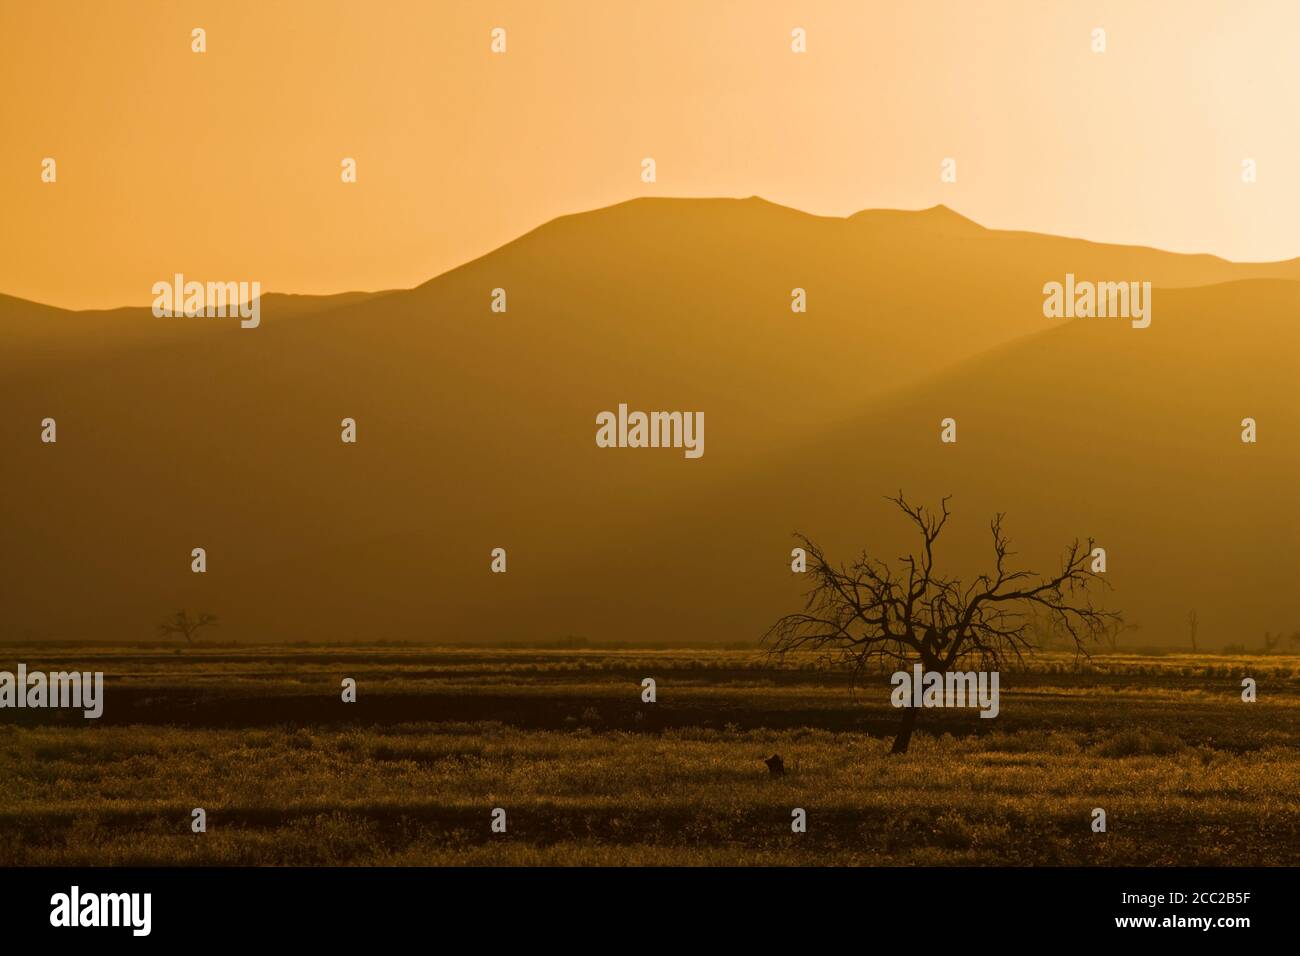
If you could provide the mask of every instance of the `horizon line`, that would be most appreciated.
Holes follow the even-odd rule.
[[[1300,255],[1273,260],[1235,260],[1210,252],[1184,252],[1138,243],[1114,242],[1026,229],[1006,229],[987,226],[944,203],[912,209],[888,207],[869,207],[841,216],[816,213],[772,200],[757,194],[746,196],[635,196],[615,202],[559,215],[543,221],[501,244],[435,274],[410,286],[397,286],[372,290],[347,289],[335,292],[293,292],[274,290],[264,292],[246,301],[274,296],[309,299],[324,299],[354,296],[372,297],[415,290],[500,251],[534,233],[562,220],[594,214],[637,203],[680,202],[687,203],[756,202],[811,218],[848,223],[860,216],[894,213],[916,216],[942,211],[971,227],[985,232],[1057,239],[1119,249],[1132,249],[1190,258],[1206,258],[1237,266],[1269,266],[1300,262]],[[73,308],[11,294],[0,289],[0,298],[75,314],[112,312],[148,308],[142,304],[134,304]]]

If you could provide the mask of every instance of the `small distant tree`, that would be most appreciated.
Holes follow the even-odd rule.
[[[186,610],[178,610],[169,616],[161,622],[158,629],[161,637],[166,638],[177,636],[183,636],[188,644],[192,645],[199,632],[203,629],[217,626],[218,619],[215,615],[204,612],[192,616]]]
[[[1198,616],[1196,610],[1190,610],[1188,616],[1188,622],[1190,635],[1191,647],[1193,652],[1198,652],[1197,644]]]
[[[901,493],[891,499],[921,533],[920,552],[899,559],[896,568],[864,551],[850,564],[835,564],[810,539],[798,534],[808,556],[807,572],[813,581],[803,611],[783,616],[766,632],[763,641],[775,655],[806,648],[827,651],[835,662],[851,667],[855,681],[873,668],[907,667],[920,662],[926,671],[945,673],[967,660],[994,671],[1040,648],[1044,630],[1034,626],[1036,616],[1047,619],[1078,653],[1087,657],[1089,644],[1112,637],[1123,623],[1120,613],[1104,610],[1094,604],[1094,594],[1109,585],[1090,569],[1094,541],[1072,543],[1065,551],[1060,571],[1049,576],[1011,568],[1009,540],[1002,527],[1003,513],[991,520],[994,568],[965,585],[960,579],[940,574],[935,567],[935,544],[949,517],[948,498],[943,499],[940,514],[908,503]],[[907,707],[891,751],[906,753],[919,716],[916,708]]]

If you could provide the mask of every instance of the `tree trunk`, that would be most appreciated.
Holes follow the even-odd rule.
[[[892,754],[901,754],[907,752],[912,734],[916,726],[920,708],[912,707],[907,707],[900,730],[895,739],[890,752]]]

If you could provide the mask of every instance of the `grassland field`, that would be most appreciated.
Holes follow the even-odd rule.
[[[887,674],[853,687],[847,674],[811,656],[774,661],[757,651],[477,649],[410,645],[123,647],[0,645],[0,669],[104,671],[105,714],[94,722],[66,710],[0,710],[0,865],[446,864],[1293,865],[1300,861],[1300,657],[1102,654],[1085,661],[1049,652],[1002,676],[1000,716],[982,721],[974,710],[926,710],[907,755],[887,753],[901,714],[890,706]],[[780,753],[789,773],[771,779],[762,759]],[[490,813],[499,806],[507,813],[507,832],[491,833]],[[1242,677],[1257,680],[1258,702],[1241,701]],[[655,678],[658,701],[643,704],[641,680]],[[191,832],[191,810],[207,813],[207,833]],[[807,813],[807,833],[791,832],[792,809]],[[357,701],[342,702],[341,681],[357,680]],[[1092,832],[1092,810],[1107,813],[1107,833]]]

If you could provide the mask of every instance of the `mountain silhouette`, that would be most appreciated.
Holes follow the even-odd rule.
[[[220,638],[256,640],[539,640],[573,633],[594,640],[744,640],[754,638],[804,590],[789,566],[793,530],[808,533],[835,556],[868,547],[891,559],[912,543],[884,496],[904,489],[912,501],[954,496],[939,562],[962,574],[986,569],[988,518],[1000,510],[1025,564],[1050,571],[1063,544],[1092,534],[1108,551],[1113,598],[1149,644],[1182,640],[1187,610],[1197,608],[1204,642],[1256,643],[1261,632],[1296,626],[1292,597],[1300,538],[1295,506],[1300,260],[1259,265],[983,227],[944,207],[821,218],[756,199],[644,199],[561,218],[412,290],[320,297],[264,295],[257,330],[226,318],[155,318],[147,307],[75,313],[1,296],[0,425],[7,493],[0,497],[6,639],[147,638],[165,614],[181,606],[221,615]],[[690,461],[677,449],[598,449],[594,416],[623,403],[634,409],[706,412],[706,454]],[[1070,274],[1090,280],[1152,282],[1152,326],[1134,330],[1126,319],[1045,319],[1042,286]],[[957,419],[958,443],[940,444],[939,421]],[[507,549],[508,573],[489,573],[490,550]],[[1259,421],[1259,443],[1240,442],[1242,418]],[[43,418],[58,420],[57,444],[39,442]],[[207,549],[208,573],[190,573],[193,547]],[[340,420],[357,420],[357,444],[340,442]],[[806,290],[807,313],[791,312],[792,289]],[[495,288],[508,294],[506,313],[490,311]]]

